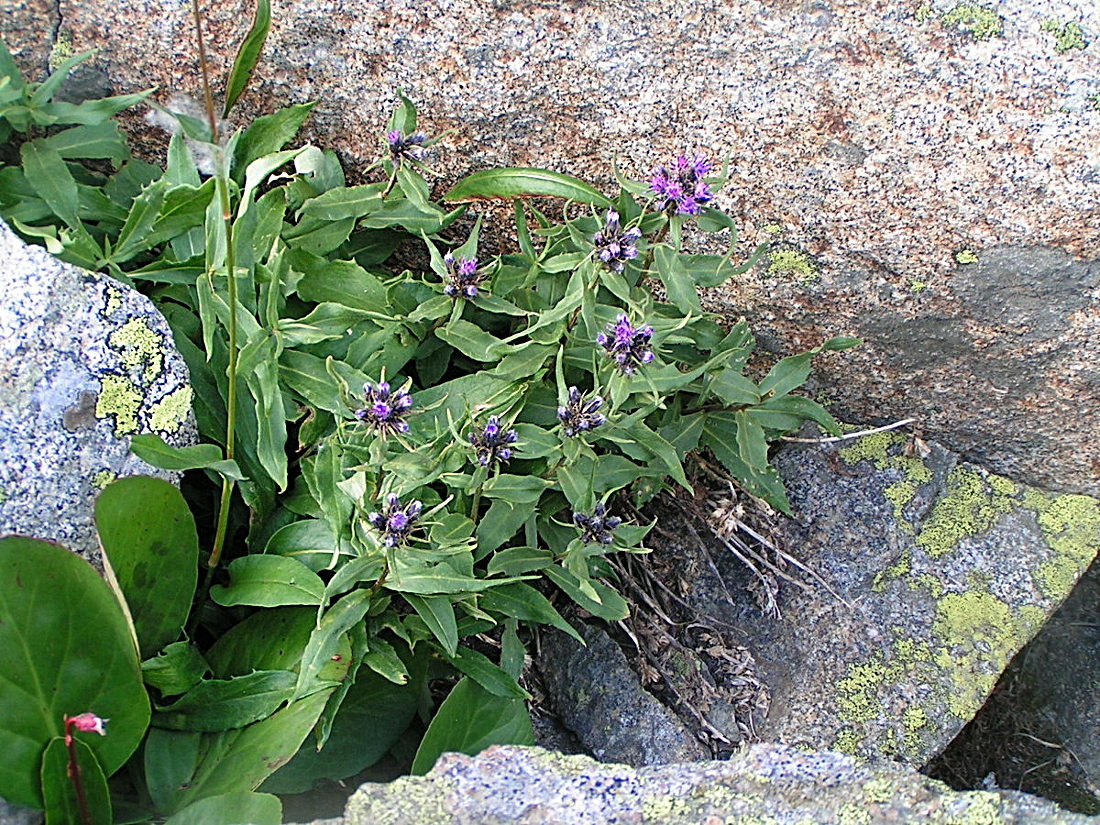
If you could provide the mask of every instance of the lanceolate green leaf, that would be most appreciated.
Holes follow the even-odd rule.
[[[283,670],[258,671],[225,680],[204,680],[172,704],[158,708],[152,722],[159,727],[181,730],[222,731],[242,727],[270,715],[291,696],[296,682],[296,674]]]
[[[259,58],[271,26],[271,13],[270,0],[257,0],[256,9],[252,25],[241,45],[231,70],[225,94],[225,103],[221,117],[227,117],[248,84]]]
[[[533,197],[555,197],[606,208],[611,204],[608,198],[592,187],[572,176],[548,170],[535,168],[507,168],[475,172],[460,181],[444,195],[443,201],[460,203],[488,200],[508,200]]]
[[[41,808],[43,804],[39,771],[43,752],[50,740],[64,735],[64,716],[87,711],[112,720],[110,736],[94,736],[88,743],[107,775],[114,772],[127,760],[142,738],[149,720],[149,705],[131,632],[116,598],[96,571],[84,560],[57,545],[23,538],[0,538],[0,708],[4,709],[0,717],[0,796],[11,802]]]

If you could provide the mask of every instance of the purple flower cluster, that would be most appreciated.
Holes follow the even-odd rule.
[[[488,420],[486,425],[482,431],[474,431],[469,434],[469,440],[476,452],[478,463],[484,466],[490,466],[495,463],[509,460],[512,456],[512,448],[518,440],[518,433],[513,429],[505,431],[501,428],[499,416],[493,415]]]
[[[608,356],[612,358],[623,375],[632,375],[636,370],[637,366],[654,361],[654,354],[650,348],[650,342],[653,335],[653,327],[645,326],[636,328],[632,326],[627,315],[621,313],[614,324],[607,324],[605,332],[597,335],[596,343],[605,349]]]
[[[472,300],[478,296],[479,288],[483,279],[483,273],[478,273],[478,260],[474,258],[463,258],[456,260],[452,254],[447,253],[444,258],[448,283],[444,288],[445,294],[452,297],[464,297]]]
[[[600,396],[592,394],[582,394],[577,387],[570,387],[566,405],[558,408],[558,418],[562,423],[566,437],[573,437],[582,432],[593,430],[606,422],[606,417],[598,412],[604,402]]]
[[[621,227],[619,214],[612,210],[608,210],[604,228],[593,237],[593,242],[599,258],[610,269],[616,272],[623,271],[626,261],[633,259],[637,256],[636,242],[641,238],[641,230],[635,227],[623,231]]]
[[[376,386],[368,382],[364,384],[365,407],[355,411],[354,415],[359,420],[368,424],[380,434],[386,436],[396,433],[404,434],[409,432],[409,426],[404,418],[412,406],[412,399],[406,390],[392,390],[388,382],[380,381]]]
[[[367,516],[367,520],[370,525],[381,532],[383,544],[387,547],[395,547],[405,543],[414,528],[417,519],[421,513],[423,506],[421,502],[415,500],[402,507],[398,495],[390,493],[386,498],[386,506],[383,512],[372,512]]]
[[[408,160],[421,160],[426,152],[425,144],[427,137],[425,133],[421,132],[406,135],[397,129],[387,132],[386,138],[391,155],[395,161]]]
[[[606,515],[607,511],[605,505],[601,503],[595,506],[592,516],[575,511],[573,515],[573,522],[581,531],[581,539],[584,544],[597,544],[609,545],[614,541],[613,531],[622,524],[622,518]]]
[[[703,204],[713,199],[713,194],[704,178],[711,170],[711,164],[701,155],[696,155],[692,161],[682,155],[677,158],[671,169],[663,165],[655,167],[650,183],[650,188],[658,197],[658,208],[662,210],[674,206],[677,213],[696,215],[700,213]]]

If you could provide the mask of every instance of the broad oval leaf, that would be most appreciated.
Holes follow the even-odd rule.
[[[421,775],[427,772],[443,752],[454,751],[474,755],[493,744],[532,744],[535,740],[530,718],[522,699],[495,696],[469,678],[462,678],[440,706],[428,728],[418,750],[411,769],[412,774]]]
[[[165,825],[235,825],[246,822],[252,825],[282,825],[282,804],[278,797],[270,794],[242,791],[205,798],[193,803],[166,820]]]
[[[556,197],[605,208],[611,205],[610,200],[594,188],[573,176],[538,168],[503,168],[476,172],[464,178],[444,195],[443,201],[460,203],[489,200],[509,200],[532,197]]]
[[[210,595],[215,602],[223,606],[248,605],[264,607],[273,607],[285,605],[319,605],[323,599],[325,586],[320,577],[301,562],[284,556],[252,555],[236,559],[227,567],[232,581],[228,586],[217,585],[211,588]]]
[[[112,825],[113,819],[110,795],[105,775],[90,747],[75,733],[74,750],[82,781],[84,796],[83,803],[91,819],[83,819],[80,801],[77,796],[73,782],[69,775],[69,753],[63,738],[55,738],[49,744],[43,757],[41,776],[46,812],[46,825],[68,825],[72,823],[84,823],[88,825]]]
[[[180,491],[169,482],[141,476],[120,479],[103,490],[95,504],[95,518],[102,545],[127,603],[136,631],[142,657],[150,656],[178,638],[189,613],[197,582],[198,541],[194,519]]]
[[[58,545],[14,536],[0,540],[0,672],[6,677],[0,680],[0,748],[0,796],[13,803],[43,808],[39,767],[48,741],[64,735],[64,715],[88,711],[111,720],[110,735],[88,741],[106,775],[117,770],[137,747],[149,722],[149,705],[131,632],[114,594],[88,563]]]

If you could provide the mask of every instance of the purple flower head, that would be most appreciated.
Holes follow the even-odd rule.
[[[354,412],[355,417],[374,429],[384,437],[395,433],[404,434],[409,432],[409,426],[404,419],[412,405],[412,398],[406,390],[392,390],[388,382],[381,381],[376,385],[366,382],[363,388],[365,399],[364,407]]]
[[[421,160],[426,152],[425,143],[428,137],[422,132],[417,132],[407,135],[403,134],[400,130],[394,129],[387,133],[386,138],[390,153],[394,160],[398,162],[405,160]]]
[[[397,495],[389,494],[386,498],[386,505],[383,512],[372,512],[367,516],[367,520],[370,525],[382,533],[382,542],[387,547],[395,547],[406,543],[423,508],[422,503],[414,500],[403,507]]]
[[[713,169],[708,160],[701,155],[697,155],[691,160],[681,154],[670,168],[664,165],[656,166],[650,181],[650,189],[658,198],[658,208],[663,210],[674,207],[677,213],[696,215],[701,212],[702,205],[712,200],[714,196],[704,178]]]
[[[570,387],[566,405],[558,408],[558,418],[562,422],[565,435],[569,437],[574,437],[583,432],[589,431],[597,428],[606,422],[606,417],[598,412],[603,405],[604,401],[600,396],[593,394],[582,394],[577,387]]]
[[[636,226],[623,231],[620,224],[620,216],[614,210],[608,210],[604,228],[593,237],[593,242],[600,260],[610,269],[618,273],[624,269],[626,261],[633,259],[638,255],[636,245],[642,234]]]
[[[447,283],[443,290],[449,297],[462,297],[473,299],[478,296],[480,287],[484,279],[484,273],[478,271],[478,260],[474,258],[462,258],[456,260],[450,252],[444,256],[444,263],[446,267],[446,277]]]
[[[488,420],[482,431],[473,430],[468,437],[471,444],[475,450],[478,462],[483,466],[491,466],[502,461],[507,462],[512,457],[513,447],[518,440],[518,434],[514,429],[503,431],[500,422],[499,416],[493,415]]]
[[[620,314],[615,323],[606,325],[604,332],[597,335],[596,343],[605,349],[606,353],[615,363],[618,369],[625,375],[632,375],[639,365],[651,363],[654,359],[654,354],[650,348],[650,342],[653,335],[653,327],[646,326],[634,328],[626,314]]]
[[[621,518],[607,515],[606,506],[602,503],[596,505],[591,516],[578,512],[573,512],[573,522],[581,531],[581,539],[584,544],[599,544],[608,545],[612,544],[614,538],[613,531],[623,523]]]

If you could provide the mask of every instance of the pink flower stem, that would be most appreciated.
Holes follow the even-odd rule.
[[[68,775],[73,785],[76,794],[77,802],[84,825],[93,825],[92,817],[88,806],[87,797],[82,777],[82,773],[77,756],[75,741],[72,731],[74,720],[66,719],[65,741],[69,756]]]

